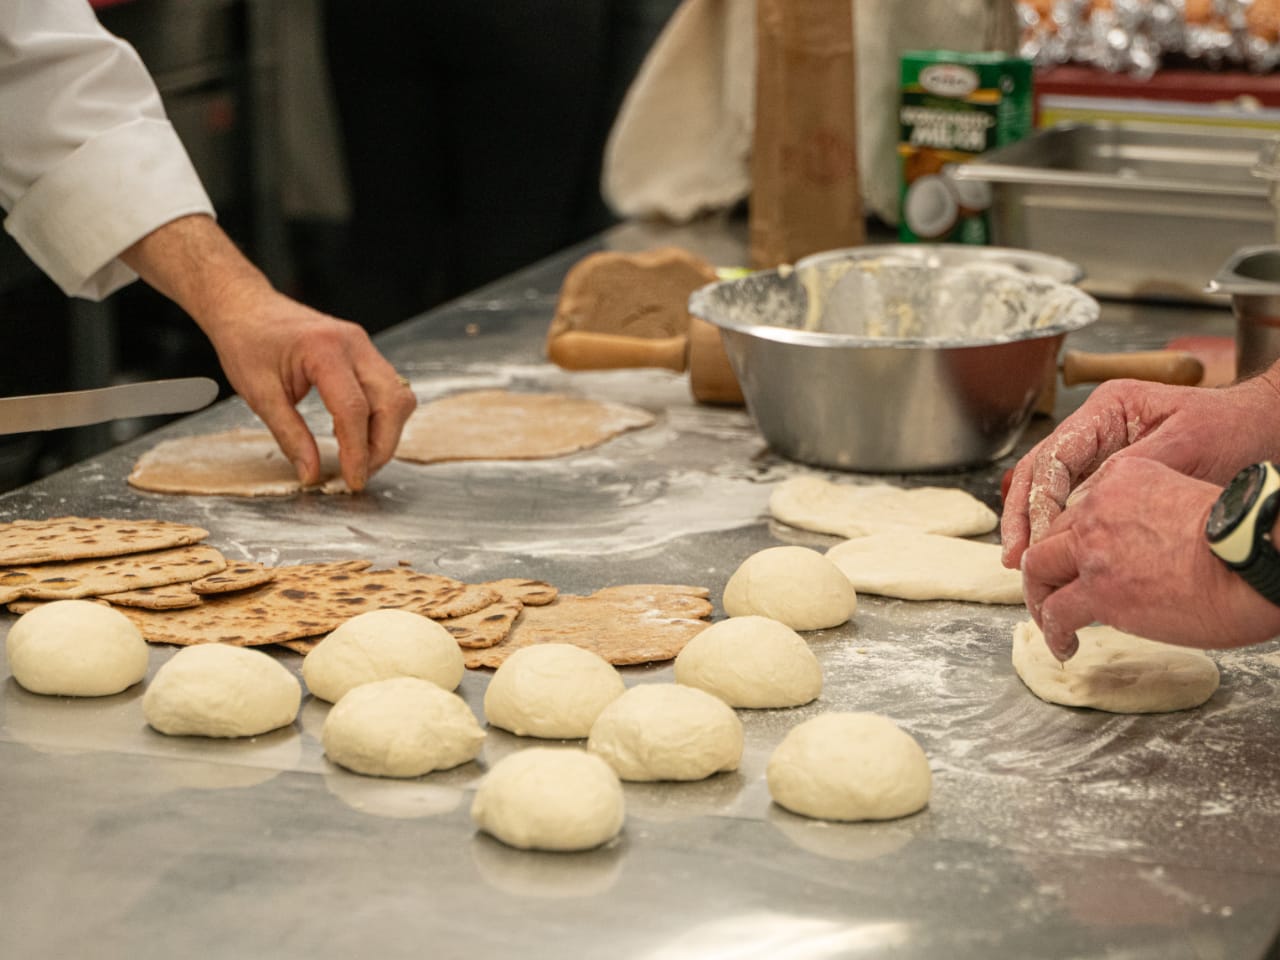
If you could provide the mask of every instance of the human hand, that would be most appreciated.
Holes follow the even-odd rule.
[[[1039,540],[1066,505],[1072,491],[1110,457],[1139,457],[1157,461],[1187,475],[1223,485],[1245,465],[1275,456],[1280,448],[1280,368],[1228,388],[1177,387],[1130,380],[1111,381],[1096,388],[1084,404],[1019,461],[1013,472],[1005,500],[1001,526],[1004,565],[1016,569],[1028,545]]]
[[[1026,603],[1053,654],[1061,660],[1070,659],[1078,647],[1075,631],[1097,621],[1150,639],[1202,648],[1242,646],[1280,635],[1280,608],[1267,601],[1211,553],[1203,533],[1207,517],[1220,492],[1219,486],[1185,475],[1164,464],[1134,456],[1112,458],[1077,489],[1066,509],[1052,521],[1045,536],[1027,549],[1022,559]]]
[[[202,318],[201,325],[209,336],[231,385],[265,423],[306,486],[320,481],[320,456],[314,439],[295,406],[314,386],[332,417],[343,479],[354,492],[363,489],[368,478],[392,458],[404,424],[417,404],[412,391],[375,347],[361,326],[325,315],[263,286],[247,290],[220,307],[220,316]]]
[[[306,486],[320,481],[320,459],[317,444],[295,406],[314,386],[332,416],[343,479],[356,492],[393,456],[404,424],[417,404],[411,389],[377,350],[362,327],[316,311],[276,291],[263,274],[246,259],[211,217],[191,214],[158,227],[121,253],[121,258],[148,283],[183,307],[211,340],[230,383],[266,425]]]

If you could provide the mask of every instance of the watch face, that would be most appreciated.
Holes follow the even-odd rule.
[[[1242,470],[1228,485],[1211,510],[1206,526],[1206,534],[1211,541],[1216,541],[1232,531],[1252,506],[1261,488],[1264,478],[1264,469],[1256,464]]]

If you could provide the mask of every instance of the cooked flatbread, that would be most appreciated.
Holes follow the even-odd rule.
[[[498,667],[514,650],[540,643],[570,643],[595,652],[611,663],[622,665],[667,660],[676,656],[689,640],[707,626],[712,607],[706,588],[680,585],[627,585],[602,589],[588,596],[561,595],[552,605],[526,608],[509,636],[499,644],[484,649],[463,650],[467,668]]]
[[[142,455],[127,478],[134,487],[152,492],[172,494],[253,496],[287,496],[303,490],[293,465],[284,455],[272,435],[268,431],[239,429],[213,434],[183,437],[164,441]],[[350,493],[341,477],[336,439],[319,436],[316,440],[320,455],[320,482],[314,489],[326,493]]]
[[[226,560],[218,550],[204,545],[192,545],[138,554],[12,567],[0,569],[0,604],[24,598],[47,600],[84,598],[191,581],[226,569]]]
[[[213,595],[241,590],[271,582],[276,576],[276,569],[251,561],[241,561],[234,563],[230,563],[223,571],[191,582],[190,589],[199,596]]]
[[[117,556],[193,544],[205,539],[209,532],[199,527],[156,520],[129,520],[67,516],[43,520],[18,520],[0,524],[0,567]]]
[[[558,592],[555,587],[541,581],[511,578],[487,582],[479,586],[497,591],[498,599],[476,611],[453,617],[436,618],[455,638],[462,648],[482,648],[497,644],[505,638],[525,605],[544,605],[553,602]],[[318,636],[283,642],[283,646],[305,655],[324,638]]]
[[[552,603],[558,595],[558,589],[543,581],[509,578],[486,582],[482,585],[496,590],[505,599],[519,600],[524,606],[541,606]]]
[[[234,593],[205,596],[199,607],[167,611],[120,608],[150,642],[184,645],[212,642],[251,646],[322,636],[357,614],[380,608],[400,608],[435,617],[466,614],[498,600],[497,592],[479,585],[470,585],[438,575],[421,574],[405,569],[370,570],[368,561],[348,561],[336,563],[305,564],[276,568],[276,578],[268,584]]]
[[[260,564],[249,562],[241,562],[225,569],[219,573],[186,583],[178,583],[109,594],[101,598],[112,604],[150,609],[178,609],[198,606],[202,601],[202,596],[233,592],[267,583],[274,579],[275,571]]]
[[[421,405],[406,423],[395,457],[422,463],[464,460],[514,460],[552,458],[593,447],[624,431],[652,425],[654,415],[638,408],[562,394],[515,393],[501,390],[482,390],[451,395]]]

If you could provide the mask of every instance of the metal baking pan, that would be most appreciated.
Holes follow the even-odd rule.
[[[992,186],[991,227],[992,243],[1054,254],[1082,265],[1086,274],[1081,286],[1092,294],[1108,297],[1226,303],[1224,298],[1205,289],[1223,261],[1241,246],[1274,242],[1274,212],[1268,198],[1268,184],[1251,173],[1263,144],[1273,132],[1227,132],[1156,125],[1060,124],[958,166],[953,174],[960,179],[984,181]]]

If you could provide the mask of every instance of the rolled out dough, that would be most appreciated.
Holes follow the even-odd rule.
[[[1012,660],[1015,670],[1032,693],[1048,702],[1120,713],[1155,713],[1189,709],[1207,702],[1221,682],[1216,664],[1202,651],[1152,641],[1105,626],[1091,626],[1078,631],[1079,650],[1066,664],[1060,664],[1046,646],[1042,633],[1032,620],[1019,623],[1013,633]]]
[[[466,460],[519,460],[557,457],[595,446],[624,431],[652,425],[653,415],[639,408],[562,394],[517,393],[500,390],[479,390],[450,395],[422,405],[410,416],[395,454],[398,459],[425,463]]]
[[[127,478],[131,486],[152,492],[174,494],[252,496],[288,496],[303,489],[292,463],[285,457],[272,435],[266,430],[240,430],[185,437],[164,441],[142,455]],[[320,455],[320,493],[350,493],[342,480],[336,439],[319,436],[316,440]]]
[[[852,538],[893,530],[905,529],[956,537],[985,534],[995,529],[999,519],[993,511],[969,493],[959,489],[935,487],[904,489],[885,484],[839,484],[815,476],[797,476],[784,481],[770,496],[769,509],[774,519],[800,528]]]
[[[999,604],[1018,604],[1023,602],[1022,572],[1002,567],[1000,545],[926,533],[899,531],[879,534],[848,540],[829,549],[826,555],[848,578],[858,592],[915,600],[957,600]]]

